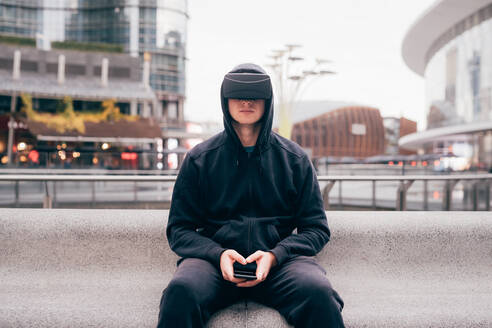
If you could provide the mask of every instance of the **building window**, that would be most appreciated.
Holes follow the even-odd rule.
[[[167,105],[167,118],[170,119],[178,119],[178,107],[176,102],[168,102]]]
[[[13,67],[13,60],[8,58],[0,58],[0,69],[2,69],[11,70]]]
[[[0,113],[6,113],[10,112],[11,100],[11,96],[8,96],[0,95]]]
[[[54,63],[47,63],[46,66],[46,72],[49,73],[57,73],[58,71],[58,64]]]
[[[130,115],[130,104],[126,102],[120,102],[115,105],[120,108],[120,113],[127,115]]]
[[[324,125],[322,127],[322,134],[321,139],[322,137],[322,143],[323,147],[327,147],[327,127],[328,126]]]
[[[85,75],[86,69],[85,71],[85,66],[81,65],[69,64],[67,65],[66,66],[65,71],[67,75]]]
[[[21,63],[21,71],[26,71],[37,72],[38,68],[38,63],[33,61],[27,61],[22,60]]]
[[[296,141],[298,145],[302,145],[302,136],[301,134],[297,134],[296,137]]]
[[[307,132],[306,132],[305,136],[306,138],[305,143],[305,147],[311,147],[311,134]]]
[[[130,69],[127,67],[109,67],[108,72],[109,78],[129,78],[130,76]]]

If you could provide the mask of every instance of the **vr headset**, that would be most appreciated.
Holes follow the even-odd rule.
[[[223,96],[224,98],[243,99],[270,99],[272,96],[272,87],[269,75],[265,74],[251,73],[229,73],[225,75],[222,86]]]

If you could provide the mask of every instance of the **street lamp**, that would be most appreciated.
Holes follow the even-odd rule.
[[[321,70],[319,67],[332,61],[319,58],[315,58],[315,64],[309,69],[299,70],[298,63],[305,62],[305,58],[293,55],[293,51],[301,47],[301,45],[293,44],[287,44],[284,49],[273,50],[273,54],[269,56],[274,62],[266,66],[274,73],[276,90],[279,101],[278,107],[279,111],[279,134],[288,139],[292,138],[291,137],[292,124],[291,120],[292,108],[295,102],[299,100],[306,87],[314,78],[329,74],[336,74],[335,72],[327,70]]]

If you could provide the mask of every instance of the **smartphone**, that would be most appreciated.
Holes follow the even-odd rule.
[[[234,273],[234,277],[237,278],[249,280],[256,280],[257,278],[255,274],[255,273],[247,271],[235,270]]]
[[[256,273],[257,266],[255,262],[247,264],[248,265],[243,265],[237,262],[236,261],[233,265],[234,271],[234,277],[242,279],[253,280],[257,280]]]

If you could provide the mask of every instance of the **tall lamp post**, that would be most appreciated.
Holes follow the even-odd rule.
[[[311,68],[307,70],[300,67],[299,63],[304,62],[305,58],[293,55],[294,50],[300,48],[301,45],[287,44],[284,49],[276,50],[269,57],[273,59],[273,63],[266,66],[272,70],[275,81],[277,94],[279,113],[279,134],[287,139],[291,139],[292,123],[292,111],[294,103],[299,100],[310,81],[317,77],[330,74],[336,74],[335,72],[321,69],[322,65],[331,62],[323,59],[316,59],[314,64]]]

